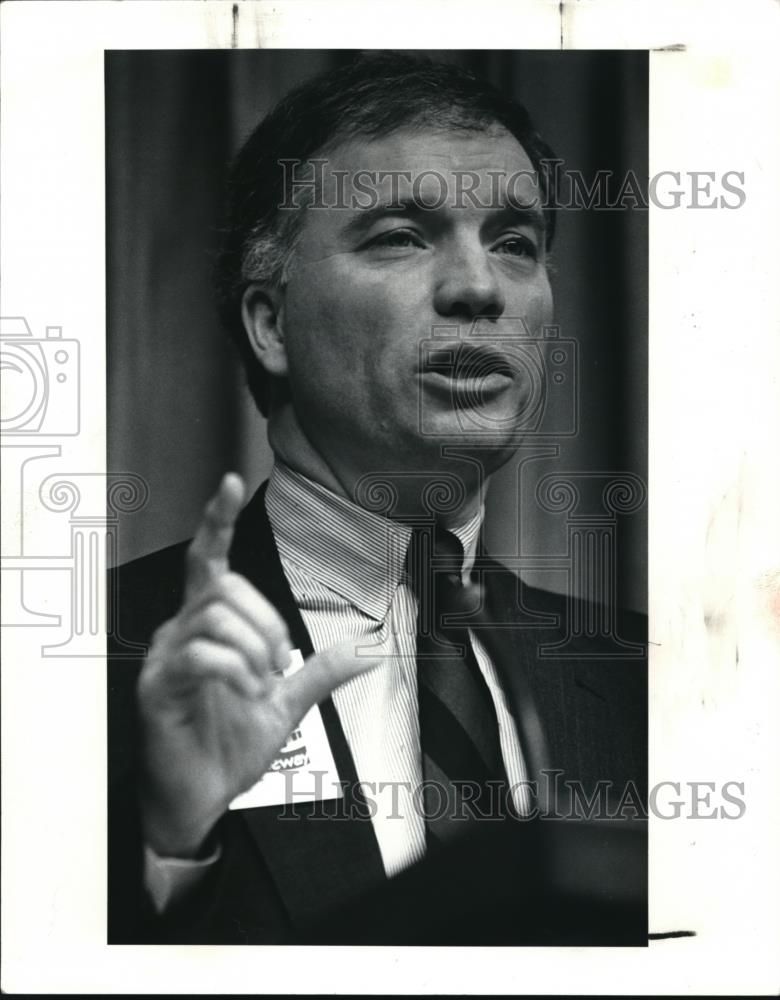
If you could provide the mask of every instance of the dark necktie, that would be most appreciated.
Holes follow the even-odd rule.
[[[466,627],[451,619],[463,616],[462,547],[456,536],[440,528],[427,527],[414,530],[407,555],[407,570],[418,601],[417,634],[417,671],[423,783],[419,801],[426,815],[426,839],[430,851],[473,830],[480,817],[500,815],[507,779],[500,748],[498,724],[493,701],[476,659]]]

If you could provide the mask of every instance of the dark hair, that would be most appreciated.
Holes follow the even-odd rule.
[[[249,388],[262,414],[268,414],[271,379],[254,356],[241,320],[241,299],[250,282],[283,282],[301,217],[301,210],[281,211],[278,206],[289,202],[289,192],[283,189],[285,172],[278,167],[281,160],[307,161],[338,143],[357,136],[377,137],[388,135],[402,127],[434,126],[444,130],[486,131],[499,124],[518,140],[538,173],[548,247],[554,234],[554,172],[539,168],[543,162],[554,160],[554,154],[536,132],[525,108],[464,68],[400,53],[361,54],[346,65],[319,74],[287,94],[253,131],[234,161],[228,179],[226,220],[215,275],[220,318],[236,344],[246,369]]]

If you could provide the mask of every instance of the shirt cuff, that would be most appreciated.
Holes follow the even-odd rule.
[[[217,845],[213,853],[206,858],[197,860],[165,857],[158,856],[148,845],[144,845],[144,884],[152,900],[156,911],[159,915],[173,902],[179,898],[202,879],[211,866],[217,862],[221,856],[221,846]]]

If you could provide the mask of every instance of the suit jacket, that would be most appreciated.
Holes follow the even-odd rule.
[[[386,879],[378,844],[358,788],[355,765],[331,698],[319,705],[345,795],[342,799],[283,807],[271,807],[227,812],[216,828],[223,855],[196,887],[161,917],[156,915],[143,886],[143,850],[136,796],[139,744],[135,686],[153,631],[177,612],[183,600],[185,542],[160,551],[113,571],[108,592],[113,596],[109,643],[108,723],[109,739],[109,858],[108,943],[282,943],[329,940],[338,913],[360,913],[360,902],[380,911]],[[570,610],[563,598],[526,586],[499,564],[485,557],[477,561],[487,597],[476,626],[498,670],[516,720],[532,778],[549,768],[560,789],[574,781],[585,796],[562,796],[563,807],[582,812],[586,798],[602,788],[611,809],[627,792],[643,801],[646,781],[646,686],[644,617],[628,613],[613,618],[611,640],[569,634]],[[288,624],[292,643],[306,657],[314,650],[285,577],[267,517],[262,486],[239,517],[230,554],[231,569],[243,575],[273,603]],[[528,849],[527,875],[533,872],[534,826],[522,832],[527,844],[512,853],[512,865]],[[440,870],[436,883],[443,891],[454,879]],[[395,906],[402,909],[420,896],[417,888]],[[345,939],[361,940],[351,920]],[[589,605],[581,613],[609,613]],[[385,931],[377,931],[376,941],[390,940]],[[480,870],[473,858],[465,864],[473,872]],[[495,865],[496,850],[486,851]],[[475,878],[482,894],[486,883]],[[424,891],[435,896],[429,882]]]

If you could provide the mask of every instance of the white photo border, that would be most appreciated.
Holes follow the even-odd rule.
[[[650,493],[651,785],[663,781],[744,782],[745,814],[738,820],[650,820],[650,931],[694,930],[697,936],[651,941],[647,949],[498,949],[306,948],[277,947],[109,946],[105,944],[105,663],[97,656],[42,656],[42,627],[3,628],[3,988],[7,992],[367,993],[774,993],[777,987],[778,889],[778,731],[780,639],[780,476],[776,457],[780,414],[779,282],[778,137],[780,7],[774,2],[598,2],[572,3],[358,2],[34,2],[2,5],[2,316],[25,318],[35,339],[77,341],[82,368],[80,421],[76,433],[49,426],[48,453],[33,454],[40,440],[3,442],[3,552],[11,594],[21,531],[30,536],[36,611],[57,616],[68,597],[62,570],[45,558],[72,551],[72,520],[52,518],[22,470],[37,457],[63,478],[105,474],[105,218],[103,53],[121,48],[645,48],[651,50],[650,171],[744,171],[746,199],[739,211],[650,210]],[[105,531],[87,480],[81,487],[79,515],[99,542]]]

